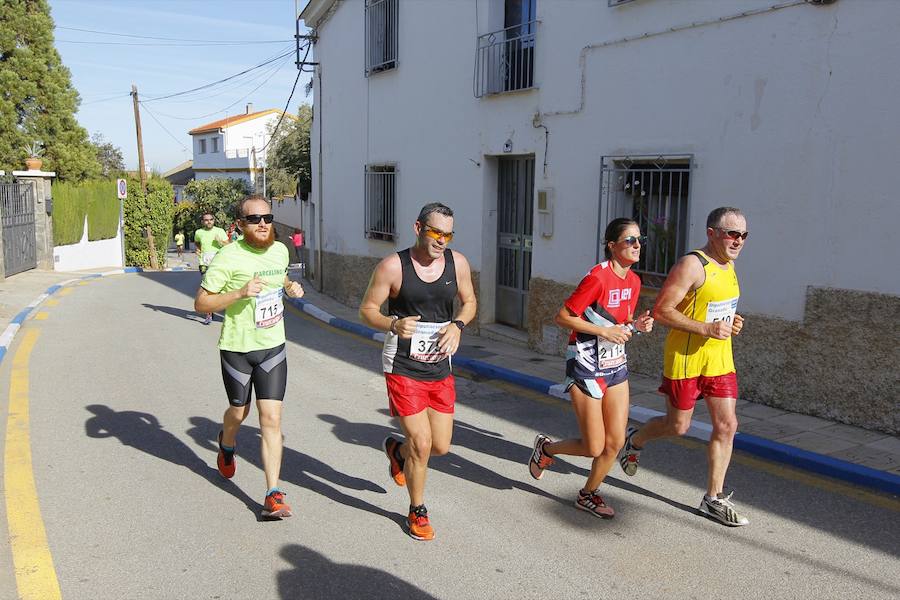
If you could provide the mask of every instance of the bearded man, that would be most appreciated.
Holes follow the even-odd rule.
[[[237,431],[250,412],[250,392],[255,389],[261,435],[261,455],[267,490],[262,511],[263,518],[278,519],[292,515],[290,506],[284,502],[284,493],[278,486],[282,458],[283,442],[281,419],[287,379],[287,367],[283,313],[283,294],[296,298],[303,297],[302,285],[287,278],[289,255],[285,245],[275,241],[274,218],[267,200],[260,196],[248,196],[240,202],[237,213],[243,237],[221,249],[209,265],[195,299],[195,311],[212,313],[224,310],[225,316],[218,344],[223,379],[230,406],[224,413],[223,426],[218,435],[217,467],[222,477],[231,478],[235,472],[235,443]]]

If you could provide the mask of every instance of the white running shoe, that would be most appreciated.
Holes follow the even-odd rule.
[[[727,526],[735,527],[749,525],[749,519],[737,512],[735,505],[731,500],[732,492],[727,495],[720,493],[714,498],[710,498],[704,495],[699,507],[700,513],[710,518],[714,519]]]

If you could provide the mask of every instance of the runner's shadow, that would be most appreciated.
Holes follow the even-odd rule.
[[[204,317],[196,312],[174,307],[142,303],[142,306],[153,310],[156,312],[162,312],[174,316],[198,322],[204,322]],[[212,319],[215,320],[221,321],[221,318],[214,314]]]
[[[107,406],[95,404],[84,407],[94,415],[85,422],[86,433],[89,437],[99,439],[115,437],[124,445],[144,452],[152,456],[186,468],[244,503],[251,512],[259,518],[260,505],[254,501],[234,483],[220,475],[217,469],[209,466],[203,461],[184,443],[173,434],[165,430],[157,418],[152,414],[134,411],[117,411]]]
[[[406,519],[404,515],[393,513],[352,495],[346,494],[322,481],[353,490],[374,492],[383,494],[387,493],[385,489],[367,480],[347,475],[308,455],[297,451],[285,445],[283,451],[281,480],[309,490],[348,507],[368,512],[389,519],[404,528]],[[260,444],[260,432],[258,428],[243,424],[239,430],[236,443],[237,451],[238,468],[249,463],[258,469],[262,470],[259,448]],[[218,452],[217,439],[220,425],[205,417],[191,417],[190,422],[193,427],[186,432],[199,446],[212,452]]]
[[[394,600],[398,599],[425,600],[436,600],[435,597],[385,571],[360,565],[333,562],[321,554],[302,545],[292,544],[283,547],[279,555],[290,564],[293,569],[281,571],[277,576],[279,596],[283,599],[298,600],[318,600],[324,598],[341,598],[347,600]]]
[[[452,451],[446,455],[431,457],[428,465],[430,469],[458,477],[466,481],[499,490],[518,489],[563,503],[562,499],[527,483],[508,478],[456,454]],[[389,435],[398,433],[395,429],[381,425],[352,422],[335,415],[319,414],[320,419],[332,425],[332,431],[339,440],[346,443],[368,447],[382,453],[382,441]]]

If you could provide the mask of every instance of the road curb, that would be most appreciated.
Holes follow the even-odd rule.
[[[900,496],[900,476],[791,446],[749,434],[739,433],[735,434],[734,447],[750,454],[797,468]],[[504,381],[541,393],[564,399],[568,398],[561,384],[474,359],[459,356],[452,359],[455,364],[479,375]],[[306,300],[288,298],[289,302],[305,313],[333,327],[377,341],[383,341],[385,334],[360,324],[335,317]],[[694,420],[687,436],[708,442],[711,431],[711,425]],[[633,420],[643,422],[665,413],[638,406],[632,406],[629,417]]]

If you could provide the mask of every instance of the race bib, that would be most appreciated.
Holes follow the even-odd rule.
[[[409,358],[420,362],[429,363],[434,363],[439,362],[448,356],[447,354],[441,351],[439,347],[440,330],[448,325],[449,322],[440,323],[420,322],[416,322],[416,330],[411,339]]]
[[[626,362],[625,344],[617,344],[598,337],[597,339],[598,361],[598,370],[605,370],[620,366]]]
[[[707,307],[706,320],[707,323],[720,321],[724,321],[728,323],[732,323],[734,319],[739,297],[717,302],[709,302]]]
[[[283,319],[284,308],[282,299],[283,297],[283,288],[279,288],[270,292],[255,297],[255,319],[257,328],[268,328],[273,326]]]
[[[216,254],[216,252],[204,252],[201,257],[202,264],[207,266],[210,265]]]

